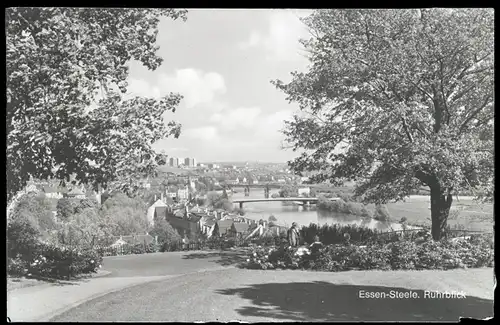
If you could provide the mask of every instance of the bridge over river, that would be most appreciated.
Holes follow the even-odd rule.
[[[239,204],[240,209],[242,208],[244,203],[261,202],[274,202],[278,201],[285,202],[299,202],[305,204],[303,205],[308,205],[312,204],[317,203],[318,199],[318,198],[291,197],[285,198],[280,198],[269,198],[247,199],[236,199],[232,201],[233,203],[238,204]],[[336,201],[340,198],[331,198],[328,200],[332,201]]]

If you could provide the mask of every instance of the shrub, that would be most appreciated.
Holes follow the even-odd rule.
[[[241,216],[244,216],[246,212],[245,211],[242,207],[241,210],[239,207],[235,207],[233,210],[233,212]]]
[[[10,216],[10,220],[21,218],[25,220],[31,224],[31,226],[39,231],[51,230],[55,227],[55,223],[51,209],[50,201],[42,194],[42,195],[33,192],[22,195],[14,207]]]
[[[96,272],[102,263],[102,255],[96,250],[84,250],[77,248],[51,245],[40,243],[33,248],[33,257],[29,260],[18,257],[9,259],[8,270],[10,274],[31,276],[36,277],[46,277],[59,279],[74,276]]]
[[[346,225],[334,224],[328,225],[326,224],[320,227],[316,224],[311,223],[309,226],[305,226],[300,229],[300,235],[304,242],[312,243],[315,235],[319,237],[321,242],[327,245],[330,244],[338,244],[345,243],[344,234],[349,234],[351,243],[367,243],[382,235],[381,233],[375,230],[355,225]]]
[[[378,269],[383,270],[446,269],[462,267],[493,267],[494,252],[489,236],[478,236],[469,240],[440,241],[436,242],[431,240],[419,245],[409,240],[402,240],[389,243],[382,243],[376,242],[365,246],[333,244],[325,246],[313,253],[304,248],[305,253],[301,255],[296,254],[302,249],[292,248],[276,248],[276,246],[259,246],[252,251],[245,266],[249,268],[269,269],[278,268],[298,268],[327,271],[362,270]]]
[[[57,208],[57,216],[62,220],[66,220],[70,218],[70,216],[74,214],[76,209],[77,205],[74,200],[67,198],[62,198],[58,200],[56,210]]]
[[[349,214],[360,216],[364,215],[363,214],[363,208],[364,208],[362,204],[355,202],[348,202],[344,205],[344,209],[342,212]]]
[[[343,193],[339,193],[338,196],[341,199],[345,202],[350,202],[351,200],[351,196],[347,194]]]
[[[7,230],[7,255],[11,258],[16,258],[18,257],[25,260],[30,260],[33,256],[34,252],[33,248],[37,246],[39,242],[40,232],[27,218],[19,217],[14,217],[8,221]]]

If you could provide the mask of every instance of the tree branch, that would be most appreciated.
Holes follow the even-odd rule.
[[[414,141],[413,137],[410,132],[408,128],[408,126],[404,117],[401,117],[403,123],[403,127],[406,134],[410,142],[413,143]]]
[[[444,86],[443,83],[444,80],[443,64],[442,60],[440,60],[440,87],[441,95],[443,99],[443,103],[445,110],[447,114],[446,119],[446,124],[449,125],[450,118],[450,114],[445,96]]]
[[[468,123],[477,116],[477,115],[482,109],[487,106],[491,97],[492,96],[488,95],[485,100],[484,103],[475,110],[472,113],[462,124],[459,129],[459,133],[462,133],[465,129]]]
[[[465,89],[461,92],[451,98],[450,101],[453,102],[459,99],[472,90],[479,84],[486,79],[487,75],[485,75],[480,80],[473,83],[472,84],[471,86]]]

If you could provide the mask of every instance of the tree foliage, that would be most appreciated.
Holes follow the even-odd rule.
[[[298,197],[298,187],[296,186],[291,185],[287,184],[287,185],[282,186],[279,191],[279,196],[287,198],[288,197]]]
[[[65,220],[69,219],[69,217],[75,213],[75,211],[77,204],[76,204],[74,199],[64,198],[62,198],[58,200],[56,210],[57,208],[57,217],[61,219],[61,220]]]
[[[55,223],[51,209],[50,201],[42,194],[34,193],[29,193],[20,197],[19,201],[12,211],[12,219],[18,220],[18,222],[30,224],[35,229],[39,232],[47,231],[55,228]]]
[[[233,211],[233,207],[231,202],[226,198],[224,198],[224,195],[218,194],[218,193],[214,191],[212,192],[208,192],[206,202],[207,206],[212,207],[216,209],[223,209],[227,211]]]
[[[150,233],[153,236],[157,236],[158,244],[163,245],[167,243],[175,243],[180,241],[181,237],[177,231],[163,218],[156,218],[153,228]]]
[[[111,244],[111,236],[113,232],[113,225],[108,223],[107,220],[100,215],[97,209],[93,208],[81,209],[78,213],[73,214],[68,220],[61,225],[57,232],[57,241],[61,244],[86,248],[92,248],[98,245],[107,245]]]
[[[151,144],[170,135],[178,137],[180,133],[180,125],[174,122],[164,123],[163,116],[166,111],[174,112],[181,99],[180,95],[172,93],[160,99],[137,97],[126,98],[122,95],[127,92],[128,62],[132,60],[138,61],[151,70],[156,70],[164,60],[156,54],[159,47],[155,45],[160,15],[175,19],[186,18],[184,10],[162,9],[124,9],[62,8],[9,8],[5,10],[6,42],[7,110],[6,117],[7,141],[7,182],[9,199],[25,185],[30,176],[40,179],[56,178],[69,181],[69,175],[76,174],[75,182],[90,184],[94,187],[112,185],[125,191],[134,191],[138,177],[156,174],[156,166],[166,162],[166,157],[153,151]]]
[[[471,188],[492,198],[494,178],[493,154],[494,82],[494,24],[493,9],[427,9],[423,10],[318,10],[304,20],[314,37],[301,41],[309,53],[310,64],[309,71],[302,73],[294,72],[292,82],[273,81],[277,88],[285,92],[289,101],[299,103],[301,111],[286,126],[284,132],[293,150],[302,150],[301,155],[289,164],[296,173],[315,171],[311,178],[315,182],[329,181],[340,186],[346,181],[356,181],[355,193],[367,202],[384,203],[392,199],[400,200],[422,185],[429,187],[431,192],[431,212],[434,238],[438,239],[445,226],[453,195],[463,188]]]
[[[142,199],[138,198],[131,198],[122,193],[116,193],[102,205],[100,213],[104,221],[110,228],[111,233],[116,236],[122,235],[145,234],[149,226],[147,220],[147,209],[148,207]]]

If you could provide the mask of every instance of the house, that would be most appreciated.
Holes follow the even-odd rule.
[[[63,194],[65,191],[60,188],[56,187],[48,186],[43,186],[43,188],[42,190],[46,197],[58,199],[63,198]]]
[[[177,210],[174,214],[167,214],[167,220],[171,225],[181,236],[188,235],[188,236],[195,235],[201,232],[202,226],[201,216],[188,213],[187,207],[181,210]]]
[[[259,184],[259,182],[257,178],[253,176],[249,178],[248,183],[250,185],[255,185]]]
[[[234,178],[231,178],[226,181],[226,183],[231,185],[235,185],[240,183],[240,181],[238,177]]]
[[[141,244],[145,245],[149,245],[156,242],[156,238],[147,233],[144,235],[137,235],[121,236],[110,246],[112,247],[119,248],[124,246],[125,245],[131,245],[133,246]]]
[[[140,187],[142,188],[149,189],[151,188],[151,184],[150,183],[145,181],[141,181],[139,184]]]
[[[169,190],[166,190],[166,197],[174,199],[177,198],[177,192],[173,192]]]
[[[50,198],[48,199],[50,206],[50,211],[52,212],[54,219],[54,220],[58,220],[56,219],[57,213],[57,207],[59,199],[55,198]]]
[[[233,220],[231,219],[226,219],[224,220],[218,220],[215,225],[214,227],[213,234],[215,236],[223,236],[228,235],[228,233],[230,230],[233,223]]]
[[[248,232],[249,228],[249,226],[247,223],[243,222],[233,222],[230,229],[228,231],[228,235],[232,237],[241,237]]]
[[[177,188],[174,186],[169,186],[165,191],[166,197],[173,198],[171,199],[177,198]]]
[[[77,199],[85,199],[85,194],[83,190],[79,188],[73,188],[71,189],[62,195],[65,197]]]
[[[310,187],[305,187],[307,188],[299,188],[298,191],[298,195],[301,196],[305,194],[305,195],[309,196],[310,194]]]
[[[187,186],[183,188],[179,188],[177,192],[177,198],[180,200],[188,200],[189,198],[189,190]]]
[[[215,225],[217,221],[215,218],[211,217],[207,217],[207,218],[202,219],[201,232],[209,237],[212,235]]]

